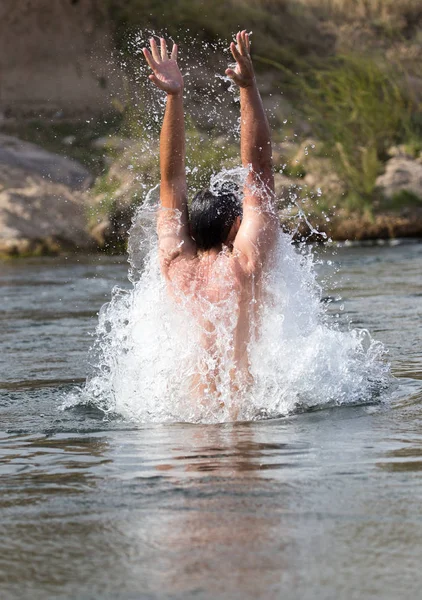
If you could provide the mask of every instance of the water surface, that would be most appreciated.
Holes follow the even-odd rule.
[[[6,599],[190,599],[239,599],[416,598],[421,587],[420,558],[422,550],[422,244],[340,249],[333,257],[323,255],[341,268],[333,279],[331,266],[319,266],[329,310],[343,322],[350,318],[356,327],[364,327],[387,346],[396,383],[374,403],[322,410],[267,421],[216,425],[139,425],[119,419],[106,421],[100,410],[80,406],[66,412],[60,409],[65,395],[84,379],[88,370],[87,355],[101,304],[108,300],[113,285],[125,286],[127,267],[124,258],[99,257],[16,261],[0,264],[0,285],[2,293],[0,375],[0,432],[2,545],[0,560],[0,597]]]

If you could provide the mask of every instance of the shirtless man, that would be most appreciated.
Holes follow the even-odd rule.
[[[159,49],[154,39],[149,40],[151,50],[143,49],[145,58],[153,72],[149,77],[154,84],[167,93],[167,101],[160,139],[160,162],[161,178],[160,193],[161,207],[158,217],[158,232],[161,269],[173,297],[184,298],[184,304],[191,304],[191,313],[204,331],[203,344],[212,360],[204,369],[199,368],[194,384],[197,393],[202,396],[219,391],[219,366],[222,351],[208,307],[215,305],[222,306],[225,301],[235,308],[235,322],[230,321],[231,370],[230,375],[232,389],[237,390],[250,381],[248,350],[262,275],[276,240],[278,224],[273,202],[274,194],[270,132],[255,78],[250,53],[249,35],[244,31],[238,33],[230,48],[236,63],[235,69],[228,68],[225,73],[240,89],[241,119],[241,163],[248,171],[244,189],[243,207],[233,190],[224,189],[217,195],[208,190],[197,193],[188,210],[185,165],[185,141],[183,95],[184,82],[177,63],[177,47],[175,43],[169,56],[165,39],[161,38]]]

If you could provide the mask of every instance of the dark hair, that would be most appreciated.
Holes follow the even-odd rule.
[[[221,245],[226,242],[230,230],[238,216],[242,216],[242,205],[236,193],[237,186],[235,184],[225,183],[219,192],[215,194],[208,189],[204,189],[196,194],[190,206],[190,220],[191,234],[196,243],[198,249],[203,250],[208,250],[212,248],[217,248]]]

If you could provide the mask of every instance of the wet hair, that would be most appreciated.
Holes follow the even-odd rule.
[[[190,206],[190,222],[191,234],[199,250],[208,250],[212,248],[218,248],[225,243],[232,227],[237,217],[242,216],[242,205],[237,194],[237,188],[236,184],[224,183],[218,193],[213,193],[208,189],[204,189],[196,194]]]

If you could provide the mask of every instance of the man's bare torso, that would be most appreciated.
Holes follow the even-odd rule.
[[[193,257],[181,257],[173,261],[168,267],[166,275],[172,295],[193,316],[201,331],[201,345],[211,359],[214,369],[208,369],[208,372],[197,377],[197,387],[215,391],[222,371],[227,371],[228,364],[221,365],[222,359],[231,365],[231,386],[235,389],[250,382],[251,377],[249,371],[248,346],[252,333],[254,317],[253,301],[256,293],[255,278],[245,273],[241,266],[237,255],[226,248],[218,253],[200,253]],[[220,347],[223,342],[225,347]]]

